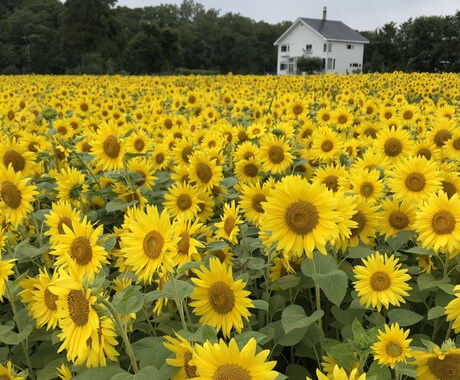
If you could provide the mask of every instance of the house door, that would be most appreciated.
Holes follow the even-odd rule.
[[[288,66],[288,73],[290,74],[294,74],[295,72],[295,64],[293,63],[289,63]]]

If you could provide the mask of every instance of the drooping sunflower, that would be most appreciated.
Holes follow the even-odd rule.
[[[441,348],[435,344],[431,352],[427,352],[419,350],[413,352],[412,354],[415,360],[411,364],[416,365],[416,379],[431,380],[456,380],[460,378],[460,348],[456,348],[452,341],[448,341]]]
[[[258,183],[254,185],[241,185],[241,200],[239,204],[246,219],[254,224],[254,225],[259,226],[260,224],[260,220],[264,214],[263,203],[270,194],[271,190],[270,186],[262,186]]]
[[[176,182],[168,189],[168,193],[164,194],[164,206],[170,213],[174,217],[180,216],[186,220],[191,220],[196,217],[200,209],[198,205],[198,200],[199,191],[193,186],[187,183],[181,182]]]
[[[278,372],[273,370],[276,364],[275,361],[266,361],[269,354],[269,350],[264,350],[256,354],[257,343],[255,339],[251,338],[240,351],[235,340],[231,339],[228,345],[221,339],[219,343],[211,344],[208,340],[202,345],[196,345],[193,357],[193,362],[199,375],[195,380],[222,380],[227,379],[250,380],[273,380],[278,376]]]
[[[394,368],[395,364],[402,362],[407,363],[406,359],[412,356],[409,345],[412,339],[407,339],[410,332],[410,329],[405,330],[399,327],[398,322],[389,326],[385,324],[385,331],[379,329],[377,337],[378,341],[374,343],[371,347],[375,359],[378,360],[379,365],[385,365]]]
[[[272,134],[268,134],[260,142],[261,146],[256,157],[262,164],[265,172],[269,172],[272,174],[281,174],[285,173],[292,163],[294,157],[291,152],[292,149],[287,140],[282,137],[278,137]]]
[[[200,269],[195,271],[197,278],[192,278],[192,282],[196,285],[194,290],[190,297],[192,300],[189,305],[194,308],[193,312],[200,317],[200,323],[209,325],[215,327],[217,331],[222,331],[224,337],[229,337],[233,327],[239,334],[242,330],[243,326],[243,318],[248,320],[251,315],[248,309],[253,307],[253,303],[248,297],[250,292],[243,288],[247,285],[242,279],[235,281],[233,278],[232,267],[221,263],[217,257],[211,257],[209,264],[210,269],[207,269],[204,265],[200,265]]]
[[[180,216],[176,221],[174,228],[174,234],[181,239],[177,242],[176,252],[172,256],[172,258],[174,265],[179,267],[191,261],[201,261],[201,256],[198,251],[198,248],[202,248],[205,246],[195,238],[203,225],[197,220],[187,220]]]
[[[102,224],[94,228],[85,215],[81,222],[74,220],[72,222],[72,228],[67,227],[67,225],[63,224],[64,234],[57,235],[55,245],[50,253],[56,256],[56,265],[65,267],[72,266],[74,271],[82,278],[86,275],[90,281],[95,277],[93,276],[101,270],[103,264],[108,264],[107,256],[107,252],[102,246],[97,243],[103,233],[103,226]]]
[[[332,192],[323,185],[316,182],[310,184],[300,176],[285,176],[276,186],[264,204],[265,216],[261,223],[261,229],[271,232],[270,241],[277,244],[277,249],[292,253],[297,256],[301,256],[303,251],[310,259],[315,248],[326,255],[326,244],[338,236],[338,228],[335,222],[340,215],[336,210],[337,200],[333,197]]]
[[[167,364],[174,367],[178,367],[178,371],[172,378],[172,380],[194,379],[197,377],[196,366],[191,364],[190,362],[192,358],[195,351],[189,341],[181,336],[175,332],[177,339],[173,337],[169,336],[164,336],[167,342],[163,342],[164,347],[165,347],[170,351],[175,354],[175,357],[166,359]]]
[[[396,199],[387,198],[380,203],[382,209],[381,218],[381,222],[379,226],[379,231],[381,235],[385,236],[385,238],[394,237],[399,231],[406,230],[412,230],[415,221],[416,209],[415,205],[407,201],[400,202]]]
[[[127,230],[121,234],[120,245],[126,263],[137,275],[140,281],[150,284],[155,273],[163,267],[167,270],[170,270],[173,264],[171,256],[174,251],[180,237],[174,236],[169,214],[167,210],[163,210],[160,214],[156,206],[148,205],[145,211],[139,212],[135,220],[131,219],[127,224]]]
[[[382,255],[378,252],[375,253],[366,258],[361,259],[364,265],[356,265],[353,270],[356,279],[353,283],[355,289],[358,293],[360,304],[370,307],[375,307],[380,312],[382,306],[388,309],[390,304],[398,306],[402,303],[405,303],[403,296],[408,296],[407,291],[413,288],[406,283],[411,279],[407,269],[400,269],[402,265],[395,256]]]
[[[89,187],[85,180],[85,176],[80,170],[70,167],[68,168],[63,168],[59,173],[54,176],[56,183],[56,187],[58,192],[57,196],[59,200],[64,201],[68,201],[78,208],[81,207],[81,202],[85,202],[86,193]]]
[[[409,157],[395,165],[387,180],[390,190],[394,193],[394,197],[400,200],[405,200],[411,202],[418,202],[426,199],[432,194],[440,189],[442,177],[437,169],[437,163],[430,160],[429,162],[425,157],[419,156]]]
[[[49,289],[50,284],[57,279],[57,271],[55,271],[52,277],[45,271],[40,270],[40,272],[37,278],[28,278],[21,281],[19,285],[23,290],[19,294],[24,302],[28,303],[28,309],[29,313],[35,320],[38,328],[46,325],[47,330],[50,328],[56,328],[59,320],[58,315],[57,302],[58,296],[52,293]]]
[[[218,186],[219,182],[223,178],[222,173],[222,166],[218,165],[215,161],[206,156],[204,152],[200,151],[196,151],[191,155],[189,160],[190,164],[189,169],[189,177],[191,181],[196,183],[198,187],[210,191],[214,186]]]
[[[4,364],[6,365],[0,364],[0,379],[5,380],[24,380],[26,379],[22,376],[16,376],[16,374],[13,368],[11,361],[8,361],[8,362]]]
[[[60,200],[52,204],[50,213],[45,216],[45,224],[50,229],[45,232],[45,236],[49,236],[51,245],[55,245],[58,236],[65,233],[63,224],[72,229],[72,220],[79,221],[81,219],[79,210],[73,208],[71,203],[67,201],[62,201]]]
[[[221,217],[221,222],[213,224],[217,229],[215,233],[215,238],[223,238],[227,240],[233,244],[237,244],[238,240],[239,228],[239,224],[243,223],[239,215],[239,207],[233,200],[232,202],[224,204],[223,210],[223,214]]]
[[[456,298],[449,302],[447,306],[445,308],[446,320],[448,321],[452,321],[452,327],[455,333],[458,333],[460,330],[460,285],[456,285],[454,288]]]
[[[444,191],[440,191],[431,195],[419,208],[417,212],[414,227],[418,234],[418,238],[424,248],[428,249],[432,249],[436,252],[448,253],[452,258],[460,252],[460,242],[458,238],[460,231],[460,198],[456,193],[449,199],[447,195]]]
[[[22,219],[28,215],[33,209],[31,202],[34,200],[34,197],[37,193],[35,186],[31,185],[28,185],[29,179],[27,178],[23,178],[20,172],[15,173],[11,165],[7,168],[0,166],[0,208],[7,222],[10,222],[15,228],[19,225]]]
[[[100,124],[97,134],[93,135],[93,141],[91,141],[92,151],[95,157],[95,161],[105,170],[115,170],[123,168],[123,160],[125,153],[125,143],[123,139],[124,132],[122,128],[120,128],[112,121]]]
[[[1,303],[3,301],[3,297],[6,287],[6,282],[8,281],[8,277],[14,273],[12,269],[14,266],[14,261],[16,261],[16,259],[12,259],[8,260],[0,260],[0,299]]]

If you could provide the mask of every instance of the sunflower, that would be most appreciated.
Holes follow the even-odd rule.
[[[355,217],[358,213],[358,206],[359,202],[357,197],[348,195],[340,190],[334,193],[334,197],[337,201],[337,207],[336,209],[339,213],[340,217],[336,221],[339,233],[336,240],[330,242],[338,249],[345,250],[349,243],[350,237],[355,234],[359,226],[359,220]]]
[[[94,308],[96,297],[91,294],[91,289],[84,289],[78,276],[74,273],[68,274],[64,270],[60,270],[58,274],[58,278],[50,285],[49,290],[54,294],[58,296],[56,303],[58,309],[59,327],[63,330],[58,336],[62,343],[57,352],[67,349],[67,359],[72,362],[86,355],[88,348],[86,342],[91,337],[92,333],[100,327],[99,317]]]
[[[33,211],[33,207],[31,203],[37,193],[35,186],[26,184],[29,182],[29,178],[23,178],[20,172],[15,173],[11,165],[7,168],[0,166],[0,208],[6,220],[11,223],[14,227],[18,226],[23,218],[26,217],[29,212]]]
[[[258,183],[261,179],[262,165],[257,159],[253,158],[243,159],[236,162],[234,171],[236,177],[241,184],[247,184],[249,185]]]
[[[179,267],[191,261],[201,261],[201,256],[198,251],[198,248],[204,248],[204,245],[193,236],[197,236],[202,226],[202,224],[196,220],[187,220],[180,216],[176,221],[174,228],[174,235],[179,237],[180,239],[177,244],[176,251],[172,258],[174,265]]]
[[[0,144],[0,160],[3,165],[0,166],[7,168],[11,166],[16,173],[21,173],[22,176],[27,176],[33,174],[36,170],[37,165],[34,161],[35,153],[28,150],[28,146],[23,143],[19,143],[15,137],[11,139],[4,139]]]
[[[85,180],[85,176],[80,170],[70,167],[67,169],[61,169],[60,173],[55,175],[56,186],[58,193],[57,198],[62,201],[67,201],[71,202],[74,206],[79,207],[84,200],[89,187]]]
[[[199,191],[192,185],[182,182],[176,182],[168,189],[168,193],[164,194],[164,206],[170,213],[174,217],[180,216],[186,220],[191,220],[196,217],[200,209],[198,205],[198,197]]]
[[[386,128],[381,130],[376,139],[374,146],[377,152],[381,152],[383,154],[393,163],[397,162],[402,158],[404,158],[408,155],[412,148],[412,144],[410,134],[406,131],[400,128],[399,129],[393,128]]]
[[[223,238],[234,244],[238,244],[239,224],[244,223],[239,216],[239,206],[235,205],[235,201],[230,201],[232,202],[224,204],[223,210],[223,214],[221,217],[221,222],[213,224],[217,229],[215,233],[215,238]]]
[[[424,156],[428,160],[439,161],[441,156],[441,149],[436,146],[434,142],[423,139],[418,139],[413,145],[411,151],[411,155],[416,156]]]
[[[256,157],[262,164],[265,172],[269,172],[272,174],[281,174],[285,173],[292,163],[294,157],[291,152],[291,148],[287,140],[282,137],[278,137],[274,135],[270,134],[264,137],[261,141],[261,146]]]
[[[427,139],[434,142],[437,147],[442,147],[453,137],[457,127],[455,125],[453,121],[443,118],[437,118],[432,121],[432,125],[431,129],[427,133]]]
[[[353,283],[355,289],[358,293],[359,301],[361,305],[376,307],[379,312],[383,306],[388,309],[390,304],[400,306],[400,303],[405,303],[403,296],[409,296],[407,290],[413,289],[407,283],[411,278],[406,269],[400,269],[402,264],[394,256],[382,255],[378,252],[375,253],[366,258],[361,259],[364,265],[356,265],[353,270],[356,279]]]
[[[123,160],[125,153],[125,143],[122,137],[124,133],[114,122],[110,121],[110,122],[101,124],[91,143],[92,149],[92,153],[94,154],[96,162],[105,170],[115,170],[123,168]]]
[[[11,360],[4,364],[6,365],[0,364],[0,379],[5,380],[25,380],[25,377],[21,376],[16,376],[15,372],[12,365]]]
[[[200,191],[198,194],[198,203],[199,210],[197,214],[198,219],[203,223],[205,223],[210,219],[211,219],[214,214],[214,208],[215,204],[214,199],[212,195],[205,191]]]
[[[58,378],[61,380],[71,380],[73,377],[73,375],[70,369],[67,365],[63,363],[60,367],[56,367],[57,373]]]
[[[176,139],[176,143],[172,151],[172,155],[174,160],[177,165],[188,165],[190,161],[190,157],[194,151],[193,141],[189,137],[185,137],[180,139]]]
[[[174,380],[195,379],[197,376],[196,367],[189,363],[192,359],[194,353],[194,349],[188,340],[179,335],[180,334],[175,333],[177,339],[173,337],[169,336],[164,336],[167,342],[163,342],[164,347],[170,351],[175,354],[175,357],[166,359],[166,363],[171,366],[178,368],[178,372],[171,378]]]
[[[342,183],[347,182],[348,176],[349,174],[347,168],[339,164],[329,164],[331,165],[326,165],[319,168],[314,172],[314,179],[320,183],[324,184],[327,188],[335,193],[340,189],[339,183],[342,182]]]
[[[318,368],[316,371],[316,373],[318,380],[366,380],[366,373],[359,375],[358,368],[353,368],[349,375],[346,370],[338,365],[335,365],[332,371],[329,376],[324,375]],[[311,378],[307,377],[307,380],[311,380]]]
[[[355,194],[360,201],[369,202],[370,204],[374,204],[378,202],[379,198],[383,195],[384,186],[383,179],[380,179],[380,171],[376,170],[363,171],[361,170],[352,169],[349,173],[349,180],[351,187],[350,193]]]
[[[447,306],[445,308],[446,320],[448,321],[452,321],[452,327],[457,334],[460,330],[460,285],[456,285],[454,288],[456,298],[449,302]]]
[[[151,158],[151,162],[153,165],[154,169],[159,170],[165,170],[168,166],[170,162],[171,158],[170,156],[171,154],[169,149],[166,144],[156,144],[153,150]]]
[[[441,191],[431,195],[419,208],[417,212],[414,227],[418,234],[418,238],[424,248],[428,249],[432,249],[436,252],[448,253],[453,257],[459,253],[460,243],[458,237],[460,233],[460,198],[456,193],[449,199],[445,192]]]
[[[190,158],[189,177],[192,182],[196,182],[198,187],[210,191],[214,186],[218,186],[219,182],[223,178],[222,173],[222,166],[218,165],[215,161],[206,156],[205,152],[197,151],[192,154]]]
[[[460,377],[460,349],[455,347],[455,346],[451,341],[447,341],[447,344],[444,344],[442,348],[433,344],[432,352],[419,351],[414,351],[412,354],[415,360],[411,364],[416,365],[416,379],[431,380],[458,380]]]
[[[455,132],[450,139],[446,141],[443,147],[444,148],[446,152],[445,151],[446,156],[450,158],[451,159],[460,160],[460,132],[456,130]]]
[[[253,308],[253,303],[248,297],[251,292],[244,290],[246,283],[241,280],[234,281],[232,273],[232,267],[221,263],[217,257],[211,257],[209,261],[209,270],[202,264],[199,270],[195,271],[197,278],[192,278],[192,282],[196,285],[194,290],[190,297],[192,300],[189,305],[194,308],[193,312],[200,317],[200,323],[210,325],[223,333],[224,337],[229,337],[232,327],[239,333],[243,330],[243,318],[248,320],[251,315],[247,308]]]
[[[432,194],[441,188],[441,182],[442,178],[440,173],[437,169],[437,162],[429,161],[424,157],[420,156],[415,157],[409,157],[397,164],[389,175],[387,182],[391,191],[394,193],[394,197],[400,200],[405,200],[411,202],[418,202],[426,199]]]
[[[339,130],[343,130],[352,125],[353,121],[353,114],[345,107],[338,107],[333,111],[332,116],[332,124]]]
[[[460,194],[460,177],[457,171],[455,170],[453,171],[441,171],[441,173],[442,181],[441,179],[442,190],[447,194],[448,198],[450,198],[455,194]]]
[[[14,263],[17,259],[12,259],[8,260],[0,260],[0,301],[3,302],[3,297],[6,287],[6,282],[8,281],[8,277],[14,273],[12,269],[14,267]]]
[[[301,119],[305,117],[307,115],[308,111],[308,104],[305,100],[299,99],[297,99],[293,101],[287,106],[287,115],[292,118],[296,118]]]
[[[327,354],[327,355],[323,356],[322,359],[321,365],[323,370],[329,378],[329,379],[333,379],[334,377],[334,370],[337,366],[335,359],[331,356]],[[354,361],[351,366],[351,370],[359,370],[360,365],[358,361]],[[347,375],[351,372],[347,371],[346,371]]]
[[[55,329],[58,324],[58,311],[56,302],[58,297],[49,290],[50,283],[57,279],[57,274],[56,270],[51,278],[47,272],[40,269],[38,278],[29,278],[22,280],[19,284],[24,290],[19,293],[24,302],[28,303],[28,308],[29,314],[35,319],[38,329],[46,325],[47,330],[51,328]]]
[[[49,230],[45,232],[45,236],[49,236],[51,245],[55,245],[58,236],[65,233],[63,225],[65,225],[71,229],[72,229],[72,221],[80,221],[81,218],[79,210],[73,208],[71,203],[67,201],[63,201],[59,200],[59,201],[53,203],[49,214],[45,215],[45,225],[48,226]]]
[[[319,125],[323,127],[325,127],[330,126],[333,122],[333,113],[331,109],[327,107],[323,107],[317,112],[316,117],[316,119]]]
[[[260,220],[264,213],[264,211],[262,203],[266,201],[266,197],[270,195],[271,189],[269,186],[262,186],[258,183],[254,185],[241,185],[241,200],[239,204],[246,219],[258,227],[260,224]]]
[[[283,250],[299,257],[304,251],[310,259],[313,251],[316,247],[321,253],[326,254],[326,244],[337,237],[339,232],[336,222],[340,215],[336,210],[337,200],[331,195],[334,194],[323,185],[316,182],[310,184],[304,179],[298,176],[285,176],[271,193],[264,204],[265,216],[261,223],[261,229],[271,232],[270,242],[276,242],[278,250]]]
[[[373,351],[374,359],[378,360],[378,365],[385,365],[394,368],[395,364],[402,362],[407,363],[406,358],[411,357],[411,352],[409,345],[412,340],[407,338],[411,330],[405,330],[399,327],[398,322],[389,326],[385,324],[385,331],[379,329],[377,339],[379,340],[371,346],[371,350]]]
[[[136,128],[135,132],[130,135],[127,139],[126,146],[127,152],[139,154],[146,153],[149,149],[151,145],[150,142],[150,137],[140,128]]]
[[[235,340],[231,338],[228,347],[222,339],[218,343],[212,344],[208,341],[202,345],[196,345],[193,357],[193,363],[196,367],[198,375],[197,380],[225,380],[229,379],[248,380],[273,380],[277,378],[279,372],[273,371],[277,361],[265,362],[269,354],[269,350],[264,350],[256,354],[257,344],[255,339],[251,338],[240,351]]]
[[[257,145],[250,141],[246,141],[242,143],[238,145],[237,145],[232,155],[232,159],[234,162],[238,162],[242,160],[248,160],[252,158],[253,159],[256,157],[258,149],[259,149]]]
[[[343,143],[341,135],[333,131],[331,128],[324,127],[319,129],[313,133],[312,138],[313,143],[309,152],[308,158],[312,160],[317,161],[328,163],[332,162],[338,159],[343,150]]]
[[[86,275],[90,281],[95,277],[93,276],[101,270],[103,264],[108,264],[107,253],[103,247],[97,244],[103,233],[103,226],[102,224],[95,228],[92,225],[85,216],[81,222],[74,220],[72,222],[72,228],[67,227],[67,225],[63,224],[64,234],[61,234],[56,237],[56,242],[50,253],[57,256],[55,264],[62,267],[72,266],[74,271],[82,278]]]
[[[403,201],[401,202],[394,198],[394,199],[387,198],[380,203],[382,210],[381,217],[382,217],[379,230],[380,234],[386,237],[394,237],[399,231],[406,230],[412,230],[415,221],[416,209],[415,205],[407,201]]]
[[[171,256],[175,249],[180,238],[175,236],[170,220],[170,216],[167,210],[163,210],[160,214],[156,206],[148,205],[145,211],[137,213],[136,219],[130,220],[127,224],[127,230],[121,234],[120,246],[127,265],[131,267],[138,277],[141,282],[151,284],[154,273],[163,267],[167,270],[171,269],[173,263]]]

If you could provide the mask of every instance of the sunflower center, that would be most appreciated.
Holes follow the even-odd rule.
[[[243,171],[246,176],[252,178],[257,176],[258,172],[258,167],[255,165],[251,163],[244,165]]]
[[[300,104],[295,104],[292,109],[293,113],[296,115],[300,115],[303,111],[303,106]]]
[[[448,131],[443,129],[441,130],[439,130],[435,135],[433,140],[438,147],[442,147],[446,142],[447,141],[452,138],[452,134]]]
[[[253,153],[248,151],[249,152],[245,152],[243,155],[243,158],[246,160],[248,160],[252,158],[254,158],[254,154]]]
[[[372,183],[368,182],[363,182],[360,186],[360,194],[363,196],[367,198],[371,196],[372,195],[374,191],[374,187]]]
[[[204,183],[208,183],[211,179],[212,177],[212,173],[211,169],[206,163],[200,162],[196,164],[196,174],[199,179]]]
[[[308,128],[304,130],[302,134],[302,138],[305,139],[311,136],[313,132],[310,128]]]
[[[377,132],[374,128],[370,128],[370,127],[366,129],[363,134],[367,137],[370,137],[374,139],[377,137]]]
[[[390,215],[388,219],[389,224],[394,228],[398,230],[401,230],[407,227],[409,223],[409,219],[406,214],[400,211],[393,211]]]
[[[386,352],[389,356],[394,358],[398,357],[402,354],[402,350],[401,345],[395,342],[389,342],[386,346]]]
[[[366,218],[364,214],[362,212],[358,211],[357,213],[353,215],[351,219],[357,223],[358,225],[357,227],[353,228],[351,228],[351,237],[354,237],[358,235],[364,230],[366,223]]]
[[[392,137],[387,140],[386,141],[384,145],[384,151],[387,156],[394,157],[398,155],[402,152],[403,146],[399,139],[395,138],[396,137]]]
[[[143,249],[145,254],[150,258],[154,259],[159,257],[161,253],[163,248],[164,242],[163,236],[157,231],[152,230],[148,232],[144,238],[143,243]]]
[[[326,122],[330,120],[330,115],[328,113],[324,113],[321,117],[322,121]]]
[[[10,149],[5,153],[3,157],[3,161],[4,165],[8,168],[9,164],[11,164],[15,172],[17,172],[23,170],[25,166],[25,160],[23,156],[14,150]]]
[[[313,230],[318,223],[319,219],[319,215],[317,209],[310,202],[302,201],[298,201],[288,206],[285,213],[285,220],[290,230],[297,234],[303,235],[307,234]]]
[[[65,234],[65,232],[63,226],[64,224],[68,227],[73,231],[72,222],[70,218],[65,216],[64,217],[60,217],[57,227],[59,234]]]
[[[110,136],[107,136],[103,143],[103,149],[107,156],[113,159],[116,159],[119,155],[121,148],[119,143],[116,137],[112,135],[108,135]]]
[[[452,143],[452,147],[456,150],[460,150],[460,138],[455,139]]]
[[[456,222],[455,218],[451,211],[445,210],[438,210],[434,215],[432,219],[432,228],[436,234],[448,234],[452,232],[455,228]]]
[[[50,292],[48,288],[46,288],[44,292],[44,302],[48,309],[53,310],[57,310],[57,306],[55,301],[58,299],[58,296]]]
[[[209,300],[214,311],[221,315],[226,314],[233,310],[235,302],[234,294],[231,288],[227,284],[222,281],[215,281],[211,286],[209,290]]]
[[[460,378],[460,354],[447,354],[443,360],[441,360],[437,357],[431,358],[428,361],[428,366],[431,372],[436,378],[444,380],[456,380]]]
[[[268,155],[271,162],[275,164],[279,164],[280,163],[284,160],[284,152],[282,148],[283,147],[275,146],[271,146],[268,151]]]
[[[239,365],[231,364],[225,364],[218,367],[213,375],[212,379],[215,380],[251,380],[251,376],[247,370],[243,368]]]
[[[388,274],[384,272],[378,271],[374,273],[373,273],[370,280],[370,284],[373,290],[376,291],[381,291],[385,290],[389,288],[391,284],[391,280]]]
[[[337,118],[339,124],[344,124],[348,121],[348,117],[346,115],[342,114],[340,116],[339,114],[338,120]]]
[[[192,146],[187,146],[182,149],[181,156],[184,162],[189,163],[189,156],[193,153],[193,149]]]
[[[196,366],[190,365],[189,363],[193,356],[193,355],[190,351],[186,351],[184,354],[184,360],[183,358],[184,363],[183,364],[186,375],[186,379],[191,379],[197,377],[196,370]]]
[[[28,150],[31,152],[37,153],[38,151],[39,143],[38,143],[34,141],[33,141],[28,144]]]
[[[322,183],[325,184],[328,189],[334,191],[332,192],[337,192],[338,188],[338,177],[334,175],[328,175],[323,179]]]
[[[192,201],[191,197],[187,194],[180,194],[177,198],[176,204],[181,211],[188,210],[192,205]]]
[[[180,238],[181,238],[178,243],[178,251],[179,253],[184,255],[188,255],[190,247],[190,236],[187,232],[183,232],[180,234]]]
[[[89,303],[85,295],[82,290],[71,290],[67,297],[69,312],[70,317],[77,327],[80,327],[86,325],[89,319]]]
[[[216,250],[211,252],[212,255],[218,258],[221,263],[225,263],[224,262],[226,258],[225,252],[222,250]]]
[[[321,146],[321,150],[326,153],[332,150],[334,146],[333,142],[330,140],[326,140],[322,142]]]
[[[261,204],[262,202],[266,202],[266,198],[264,194],[255,194],[252,198],[252,206],[254,209],[255,210],[260,213],[264,213],[264,210]]]
[[[74,239],[71,244],[70,251],[71,256],[75,261],[79,265],[85,265],[89,263],[93,257],[92,253],[92,249],[90,240],[85,236],[79,236]]]
[[[16,209],[20,206],[22,199],[21,191],[17,188],[15,184],[7,180],[8,181],[4,181],[1,185],[1,189],[0,193],[2,198],[6,205],[12,209]]]
[[[90,152],[92,148],[92,147],[88,142],[84,142],[82,145],[82,151],[85,152]]]
[[[247,141],[248,137],[247,133],[244,131],[240,131],[237,136],[239,141],[242,142]]]
[[[224,230],[228,236],[229,235],[230,235],[233,230],[235,226],[235,218],[231,215],[227,217],[224,222]]]
[[[67,134],[68,131],[66,127],[64,126],[60,126],[57,128],[57,132],[61,135],[63,135]]]
[[[163,163],[165,159],[165,157],[164,153],[161,152],[156,154],[155,159],[156,163],[159,164]]]
[[[413,112],[410,110],[406,110],[403,114],[403,118],[406,120],[408,120],[412,119],[413,115]]]
[[[423,190],[425,186],[426,180],[425,182],[425,177],[420,173],[412,173],[407,176],[407,177],[405,181],[406,186],[408,190],[415,192],[419,192]]]
[[[457,193],[457,189],[455,185],[451,182],[447,181],[442,181],[442,189],[447,195],[449,199],[455,194]]]
[[[137,151],[140,152],[144,149],[145,145],[145,143],[142,138],[137,138],[134,143],[134,146]]]
[[[432,155],[430,150],[427,148],[422,148],[418,150],[417,155],[418,156],[422,156],[426,158],[428,160],[430,160]]]

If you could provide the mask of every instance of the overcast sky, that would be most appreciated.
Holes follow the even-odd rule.
[[[327,0],[194,0],[203,5],[206,9],[213,8],[219,10],[221,15],[228,12],[237,13],[258,21],[262,20],[271,23],[275,23],[286,20],[293,21],[298,17],[321,18],[323,6],[327,7],[328,19],[342,21],[350,27],[362,31],[374,30],[389,22],[393,21],[399,24],[407,20],[411,17],[438,15],[442,16],[455,14],[456,10],[460,8],[460,0]],[[118,5],[132,7],[156,6],[163,3],[181,4],[182,0],[169,1],[153,0],[118,0]]]

